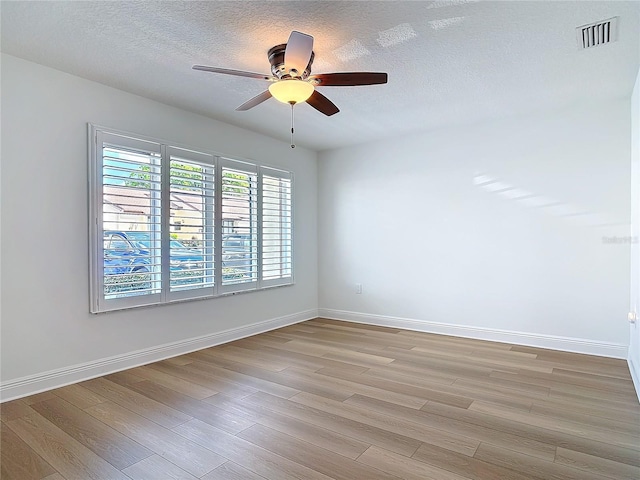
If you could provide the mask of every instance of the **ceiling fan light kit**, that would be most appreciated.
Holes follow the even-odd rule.
[[[269,91],[274,98],[282,103],[293,104],[304,102],[314,93],[314,86],[310,83],[306,81],[292,78],[273,83],[268,87]]]
[[[325,115],[330,116],[339,112],[338,107],[327,98],[316,90],[317,87],[330,86],[351,86],[383,84],[387,83],[387,74],[379,72],[348,72],[311,75],[311,67],[314,59],[313,44],[313,37],[297,31],[292,31],[287,43],[274,46],[267,53],[269,62],[271,66],[271,75],[228,69],[198,65],[194,65],[192,69],[210,72],[258,79],[272,82],[267,90],[249,100],[237,108],[238,111],[246,111],[273,97],[280,102],[290,104],[292,109],[291,146],[294,149],[293,138],[293,106],[298,103],[305,102]]]

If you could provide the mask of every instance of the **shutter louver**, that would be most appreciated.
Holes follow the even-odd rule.
[[[239,290],[256,287],[258,276],[257,213],[257,176],[254,171],[231,167],[223,165],[221,172],[221,213],[222,221],[226,228],[222,236],[222,279],[221,284],[228,287],[225,291]]]
[[[128,141],[124,139],[116,144],[102,143],[102,229],[103,294],[105,299],[121,298],[157,294],[161,292],[161,257],[159,248],[150,248],[136,241],[132,234],[158,236],[161,228],[160,206],[161,200],[161,164],[159,152],[147,151],[127,146]]]
[[[214,256],[214,226],[215,180],[212,156],[209,164],[197,163],[191,159],[197,154],[172,148],[170,155],[170,219],[169,223],[170,237],[169,245],[170,259],[170,291],[173,292],[203,288],[213,288],[215,281]]]
[[[290,283],[292,276],[292,221],[291,198],[291,179],[263,174],[262,179],[262,279],[264,284],[275,284]]]

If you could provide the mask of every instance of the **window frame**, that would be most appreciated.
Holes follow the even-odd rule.
[[[295,284],[294,239],[294,173],[281,168],[257,162],[183,145],[88,123],[88,135],[89,257],[89,292],[91,313],[100,313],[125,309],[228,296]],[[104,228],[103,205],[104,200],[103,159],[105,143],[116,147],[123,147],[159,155],[161,183],[160,188],[160,229],[161,233],[160,292],[112,298],[105,298],[104,287],[104,232],[110,230]],[[213,258],[214,284],[198,288],[171,291],[170,282],[171,199],[171,158],[176,151],[181,158],[210,167],[214,173],[213,226],[202,225],[204,229],[213,228]],[[222,173],[224,167],[254,173],[256,178],[255,221],[255,232],[249,230],[256,238],[256,280],[228,285],[223,285],[222,252],[223,238],[228,229],[228,222],[224,221],[222,209]],[[291,186],[289,205],[291,213],[291,251],[290,255],[291,273],[290,277],[263,280],[262,275],[262,252],[263,248],[262,227],[263,175],[290,178]]]

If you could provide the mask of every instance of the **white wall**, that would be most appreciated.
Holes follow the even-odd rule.
[[[640,235],[640,71],[638,72],[631,100],[631,229],[631,237],[638,242]],[[631,277],[630,300],[630,312],[634,312],[636,316],[640,316],[640,244],[631,242]],[[638,395],[640,400],[640,319],[630,325],[629,365]]]
[[[8,382],[25,377],[227,330],[281,317],[292,319],[315,316],[317,309],[317,153],[301,148],[291,149],[288,144],[13,57],[2,55],[2,64],[2,203],[2,382]],[[230,297],[96,315],[89,314],[88,272],[87,147],[87,122],[219,152],[234,157],[253,159],[292,170],[295,175],[295,286]]]
[[[572,350],[625,357],[628,343],[627,311],[629,284],[629,244],[603,243],[603,237],[628,237],[630,195],[629,180],[629,99],[623,100],[474,126],[442,130],[321,153],[319,157],[319,257],[320,313],[327,316]],[[356,283],[363,283],[363,294],[356,295]],[[526,192],[531,197],[514,199]]]

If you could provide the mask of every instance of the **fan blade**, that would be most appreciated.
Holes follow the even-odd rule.
[[[339,112],[338,107],[334,104],[326,97],[317,91],[313,91],[315,92],[305,101],[310,105],[317,110],[326,115],[329,116],[333,115]]]
[[[318,81],[317,86],[352,86],[365,85],[386,84],[388,80],[388,76],[387,73],[368,72],[346,72],[342,73],[331,73],[315,75],[309,78],[311,82]]]
[[[313,47],[313,37],[296,31],[292,31],[286,45],[284,62],[285,66],[285,73],[288,73],[292,70],[296,70],[299,76],[304,72],[311,58]]]
[[[276,78],[270,75],[268,75],[250,72],[228,69],[198,65],[194,65],[192,68],[196,70],[211,72],[244,77],[260,79],[265,80],[276,80]]]
[[[236,111],[245,111],[250,109],[256,106],[272,97],[272,96],[269,90],[267,90],[252,98],[238,107],[237,106]]]

